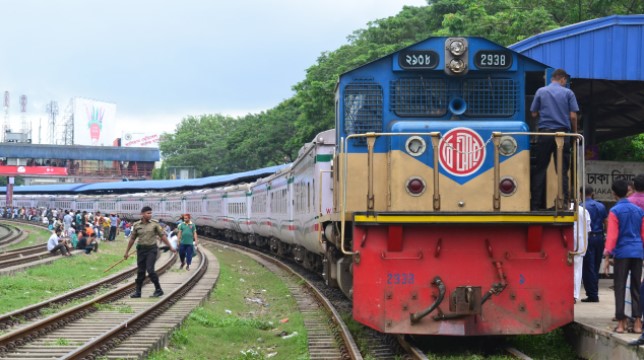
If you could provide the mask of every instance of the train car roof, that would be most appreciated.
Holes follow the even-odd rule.
[[[113,182],[87,183],[44,185],[20,186],[14,187],[14,194],[60,194],[64,193],[75,194],[108,193],[124,193],[153,191],[184,190],[196,188],[221,186],[234,183],[253,181],[261,177],[266,177],[291,166],[291,163],[231,174],[213,176],[194,179],[168,180],[160,180]],[[0,193],[6,193],[6,187],[0,187]]]

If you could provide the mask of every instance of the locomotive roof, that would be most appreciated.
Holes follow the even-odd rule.
[[[475,39],[486,42],[493,46],[493,48],[506,49],[505,47],[501,45],[482,37],[470,36],[444,36],[442,37],[430,37],[426,39],[410,45],[404,48],[398,50],[379,58],[345,72],[340,75],[340,79],[341,78],[357,70],[362,68],[367,67],[386,58],[391,57],[396,54],[406,50],[413,49],[418,49],[422,48],[424,44],[436,39],[446,39],[456,37],[463,37],[469,39]],[[537,64],[545,68],[550,67],[544,64],[518,52],[512,49],[507,48],[507,49],[515,53],[520,59]],[[337,83],[336,85],[336,91],[337,89]]]

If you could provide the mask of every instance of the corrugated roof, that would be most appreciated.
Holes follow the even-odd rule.
[[[644,15],[615,15],[578,23],[533,36],[508,47],[513,50],[555,68],[563,68],[575,79],[633,80],[644,81]]]
[[[63,184],[38,185],[22,186],[14,186],[14,194],[34,194],[59,193],[74,193],[77,189],[86,185],[88,185],[84,183],[67,183]],[[6,193],[6,186],[2,186],[0,189],[0,193]]]
[[[290,164],[285,164],[232,174],[222,175],[193,179],[171,180],[128,181],[126,182],[107,182],[87,184],[75,190],[78,193],[103,192],[125,192],[155,190],[164,190],[194,188],[209,186],[215,186],[244,181],[250,181],[260,177],[268,176],[282,169],[290,166]]]
[[[19,143],[0,143],[0,153],[2,157],[13,158],[30,158],[86,160],[127,161],[139,161],[152,162],[159,161],[160,157],[160,150],[155,148],[116,147],[106,146],[56,145],[33,144]]]

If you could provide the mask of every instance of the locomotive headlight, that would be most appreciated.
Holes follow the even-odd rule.
[[[516,191],[517,190],[517,186],[516,181],[511,177],[508,176],[501,178],[499,185],[499,190],[502,196],[509,196],[513,195]]]
[[[508,156],[513,155],[517,150],[517,146],[518,148],[517,142],[513,137],[509,136],[505,135],[507,136],[502,136],[499,143],[499,151],[501,155]]]
[[[426,142],[421,137],[415,136],[411,136],[413,137],[408,138],[405,145],[407,152],[411,155],[415,157],[419,156],[425,152],[427,145],[426,147]]]
[[[423,194],[426,188],[426,184],[424,180],[422,178],[418,177],[412,177],[407,180],[406,189],[409,194],[413,196],[419,196]]]
[[[453,41],[449,44],[448,49],[454,56],[459,56],[463,54],[466,51],[467,47],[462,40],[456,40],[454,41]]]
[[[466,68],[466,66],[462,59],[455,58],[450,61],[449,65],[449,69],[454,73],[459,74],[463,72]]]

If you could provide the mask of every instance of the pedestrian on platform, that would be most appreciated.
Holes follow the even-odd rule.
[[[642,219],[644,211],[631,203],[626,198],[629,184],[624,180],[615,180],[611,188],[617,202],[611,209],[608,216],[607,237],[604,252],[605,260],[604,271],[608,274],[609,264],[609,256],[614,255],[614,267],[615,316],[619,325],[613,330],[617,333],[622,333],[626,330],[625,299],[626,282],[630,272],[631,282],[630,286],[632,315],[635,320],[633,330],[639,334],[642,330],[640,299],[640,289],[644,254],[643,243],[644,228]]]
[[[176,253],[176,250],[171,247],[166,235],[160,225],[155,221],[151,220],[152,214],[152,209],[148,206],[144,206],[141,211],[141,220],[136,222],[132,226],[132,232],[124,255],[124,259],[128,258],[129,252],[135,241],[138,240],[137,249],[137,265],[138,269],[136,281],[136,291],[129,297],[134,298],[140,298],[146,271],[147,272],[151,282],[155,285],[155,290],[151,297],[158,297],[163,295],[159,280],[155,270],[155,264],[158,251],[157,242],[158,238],[171,248],[172,253]]]
[[[574,247],[576,253],[573,258],[574,268],[574,302],[576,303],[579,298],[582,279],[582,273],[584,258],[587,250],[588,240],[588,234],[591,229],[591,218],[589,213],[581,204],[578,208],[578,215],[573,227],[573,236],[575,240]]]
[[[628,197],[628,201],[636,205],[644,211],[644,174],[639,174],[634,178],[633,182],[633,186],[634,190],[630,196]]]
[[[583,302],[599,302],[598,290],[600,269],[605,242],[605,228],[608,215],[605,206],[601,203],[594,200],[594,190],[592,186],[586,184],[585,191],[585,199],[583,205],[590,215],[591,221],[591,228],[588,239],[588,246],[587,251],[584,257],[582,279],[586,294],[586,298],[580,300]]]

